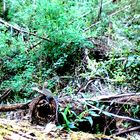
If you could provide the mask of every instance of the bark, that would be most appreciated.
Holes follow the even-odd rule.
[[[0,112],[4,112],[15,111],[22,109],[22,110],[27,109],[28,109],[28,105],[29,103],[24,104],[20,103],[19,104],[5,105],[1,105],[0,108]]]

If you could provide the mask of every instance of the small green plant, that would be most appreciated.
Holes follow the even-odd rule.
[[[134,116],[134,118],[138,118],[138,115],[140,111],[140,106],[138,105],[134,106],[132,106],[131,109],[132,116]]]
[[[72,129],[76,129],[75,122],[74,124],[74,119],[76,114],[72,111],[71,110],[69,105],[65,108],[64,112],[61,112],[62,115],[65,122],[63,125],[63,126],[69,130]]]

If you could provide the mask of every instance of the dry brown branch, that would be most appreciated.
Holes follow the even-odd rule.
[[[119,98],[126,97],[134,96],[137,97],[135,96],[139,97],[140,93],[127,93],[125,94],[120,94],[110,95],[106,96],[108,95],[102,96],[98,96],[94,98],[90,98],[82,99],[80,100],[93,101],[106,100],[110,100]]]
[[[103,103],[111,104],[124,105],[136,105],[138,103],[131,103],[129,102],[125,103],[127,102],[115,101],[103,101],[101,100],[98,102]]]
[[[134,122],[140,123],[140,120],[126,116],[120,115],[117,114],[119,113],[113,112],[113,113],[107,110],[103,110],[92,105],[91,103],[103,101],[110,101],[120,99],[120,103],[121,101],[121,97],[122,98],[126,100],[122,100],[124,103],[124,105],[127,100],[129,104],[130,100],[127,99],[137,98],[136,99],[139,97],[140,93],[136,93],[120,94],[109,96],[101,96],[94,98],[85,98],[81,96],[79,99],[78,95],[75,95],[75,97],[69,95],[60,97],[58,98],[57,103],[54,97],[48,96],[43,93],[44,92],[39,90],[35,90],[41,95],[32,100],[30,103],[24,104],[20,104],[5,106],[0,106],[0,111],[2,112],[11,111],[15,111],[19,109],[25,109],[29,108],[29,109],[31,113],[31,118],[33,122],[41,124],[44,123],[42,122],[47,123],[53,121],[57,122],[58,118],[57,120],[58,103],[59,105],[59,107],[63,110],[65,110],[69,103],[72,107],[72,109],[77,115],[81,113],[86,109],[84,105],[88,106],[96,111],[101,113],[105,116],[109,117],[118,118],[131,121]],[[119,102],[117,102],[118,103],[119,105]],[[113,104],[112,107],[113,109]]]
[[[113,134],[117,136],[127,133],[131,133],[129,132],[140,130],[140,126],[138,126],[136,127],[130,128],[126,130]]]
[[[0,108],[0,112],[5,112],[12,111],[16,111],[20,109],[27,109],[28,108],[28,104],[30,103],[21,104],[23,103],[19,104],[16,104],[12,105],[14,104],[8,105],[1,105]]]

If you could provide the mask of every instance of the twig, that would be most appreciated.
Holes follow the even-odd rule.
[[[85,101],[84,103],[85,103],[94,109],[102,113],[107,116],[111,116],[122,119],[129,120],[131,121],[140,123],[140,120],[138,119],[133,118],[126,116],[116,115],[116,114],[105,111],[103,111],[103,110],[96,107],[90,104]],[[80,99],[79,101],[81,102]]]
[[[35,44],[31,45],[26,51],[27,53],[31,50],[32,50],[43,41],[41,40],[39,41]]]
[[[130,5],[124,7],[123,8],[116,11],[108,15],[111,17],[126,9],[129,9],[130,7]]]
[[[80,87],[77,92],[78,93],[86,89],[87,87],[93,80],[90,79],[90,81],[89,79],[85,86]]]
[[[96,21],[96,22],[92,24],[88,27],[85,29],[84,28],[84,32],[88,31],[88,30],[96,25],[97,25],[102,21]]]
[[[93,98],[89,98],[83,99],[87,101],[89,100],[90,101],[106,100],[109,99],[114,99],[123,97],[132,96],[139,96],[140,94],[140,93],[127,93],[125,94],[118,94],[107,96],[108,95],[104,96],[101,96]],[[83,100],[82,98],[81,100]]]
[[[99,12],[98,13],[98,14],[97,20],[98,22],[101,17],[103,5],[103,0],[100,0]]]
[[[118,114],[123,107],[123,106],[127,104],[128,105],[129,104],[129,105],[132,105],[131,103],[128,103],[130,99],[133,97],[133,96],[128,96],[128,99],[126,101],[122,103],[123,105],[119,109],[116,114]],[[115,120],[115,118],[111,120],[111,122],[108,124],[108,126],[107,126],[104,131],[106,132],[106,130],[109,128],[109,126],[112,124],[113,121]],[[117,105],[119,102],[117,101]],[[114,101],[113,102],[114,103]],[[127,96],[126,96],[127,97]],[[134,96],[135,97],[135,96]],[[133,104],[134,105],[134,104]]]
[[[113,101],[103,101],[99,100],[98,102],[103,103],[118,104],[116,105],[128,105],[132,106],[133,105],[138,105],[134,103],[127,103],[129,102],[125,103],[127,102],[114,101],[113,102],[113,103],[111,102]]]
[[[129,6],[125,6],[125,7],[114,12],[108,15],[110,17],[111,17],[126,9],[131,7],[130,6],[129,4]],[[96,22],[90,25],[90,26],[83,30],[84,32],[88,31],[88,30],[96,25],[99,25],[97,24],[101,23],[101,19],[100,21],[96,21]]]
[[[0,18],[0,23],[4,24],[6,27],[10,27],[20,32],[21,32],[31,35],[35,36],[44,40],[47,40],[49,42],[54,42],[52,41],[48,38],[42,37],[43,36],[38,36],[37,34],[30,32],[29,32],[25,30],[21,29],[21,26],[20,28],[16,27],[13,25],[5,21]]]
[[[140,126],[138,126],[136,127],[130,128],[126,130],[113,134],[117,136],[127,133],[134,131],[139,130],[140,130]]]
[[[0,102],[6,98],[11,92],[11,89],[9,89],[5,91],[0,97]]]
[[[92,10],[91,10],[87,12],[82,14],[82,15],[78,17],[72,21],[69,22],[69,24],[71,24],[75,21],[81,18],[86,16],[92,12]],[[103,7],[108,4],[112,2],[112,0],[111,0],[109,1],[108,1],[103,4],[102,3],[102,7]],[[93,9],[96,10],[98,8]]]

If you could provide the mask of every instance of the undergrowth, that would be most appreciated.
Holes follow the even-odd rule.
[[[9,0],[5,2],[6,10],[0,9],[2,20],[11,24],[7,25],[1,22],[0,25],[0,91],[2,95],[9,88],[13,94],[11,96],[12,101],[21,102],[25,101],[32,93],[31,87],[37,84],[42,85],[44,81],[49,81],[49,87],[54,93],[59,94],[60,89],[66,88],[68,82],[64,83],[60,83],[56,80],[52,80],[53,77],[62,76],[81,76],[81,75],[87,79],[99,77],[105,79],[111,80],[113,85],[117,86],[121,86],[134,91],[139,91],[140,81],[139,71],[140,71],[140,36],[139,6],[140,2],[138,0],[132,1],[119,1],[114,3],[112,2],[104,1],[101,13],[99,11],[100,1],[96,0],[84,1],[64,1],[54,0],[46,1],[42,0],[32,1]],[[100,47],[88,39],[90,38],[98,38],[102,36],[107,38],[106,46],[110,50],[105,54],[107,59],[96,60],[96,55],[93,56],[91,52],[85,67],[83,69],[84,53],[85,49],[91,50]],[[1,7],[4,3],[0,3]],[[80,69],[77,74],[78,67]],[[105,52],[105,49],[101,50]],[[91,26],[92,24],[96,25]],[[100,46],[101,42],[99,42]]]

